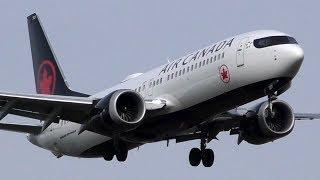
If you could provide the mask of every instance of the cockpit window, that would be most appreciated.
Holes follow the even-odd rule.
[[[257,48],[263,48],[276,45],[285,44],[298,44],[296,40],[292,37],[286,36],[269,36],[271,37],[267,37],[259,39],[254,40],[254,46]]]

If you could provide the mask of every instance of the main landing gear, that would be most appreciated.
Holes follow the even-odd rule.
[[[212,149],[207,149],[206,146],[206,139],[202,138],[204,139],[201,139],[200,148],[192,148],[189,154],[189,161],[192,167],[193,166],[198,166],[202,160],[202,164],[206,167],[210,167],[213,165],[214,161],[214,153]]]
[[[115,152],[106,152],[103,156],[103,158],[107,161],[111,161],[115,155],[116,157],[119,162],[123,162],[126,161],[128,153],[128,151],[126,150],[122,152],[113,153]]]
[[[112,150],[108,151],[104,153],[103,157],[106,161],[110,161],[112,160],[115,155],[116,157],[119,162],[123,162],[126,161],[128,154],[128,149],[125,144],[119,144],[117,147]]]

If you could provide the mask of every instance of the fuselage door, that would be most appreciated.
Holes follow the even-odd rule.
[[[148,84],[146,85],[147,87],[147,96],[150,97],[153,95],[153,83],[154,79],[152,79],[154,78],[150,79]]]
[[[141,88],[141,95],[145,98],[146,97],[148,93],[147,94],[148,85],[146,80],[142,85]]]
[[[241,40],[237,47],[236,54],[236,59],[237,67],[240,67],[244,65],[245,61],[245,52],[246,46],[248,42],[249,38],[245,38]]]

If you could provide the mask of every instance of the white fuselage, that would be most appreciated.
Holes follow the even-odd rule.
[[[287,36],[286,34],[276,31],[256,31],[229,38],[207,47],[147,72],[143,74],[137,74],[130,76],[120,83],[113,87],[89,97],[93,99],[100,99],[117,89],[130,89],[135,90],[141,94],[145,99],[164,99],[167,103],[166,108],[155,115],[166,114],[182,110],[241,87],[265,80],[273,79],[284,77],[292,79],[297,73],[303,60],[303,50],[296,44],[284,44],[262,48],[256,48],[253,44],[254,39],[273,36]],[[51,151],[58,156],[62,155],[79,156],[81,153],[94,146],[109,140],[111,138],[88,131],[86,131],[78,136],[79,124],[61,120],[59,124],[53,124],[41,134],[36,136],[29,135],[28,139],[34,144]]]

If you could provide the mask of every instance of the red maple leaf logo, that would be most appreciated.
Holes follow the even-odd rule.
[[[53,78],[52,75],[48,74],[48,72],[45,68],[42,73],[42,76],[39,84],[40,86],[41,93],[46,94],[51,94],[52,86],[53,82]]]
[[[224,83],[228,83],[230,80],[230,74],[227,66],[226,65],[222,65],[220,68],[220,75],[221,79]]]
[[[227,72],[223,66],[223,68],[221,74],[223,80],[227,80],[229,78],[228,74],[228,70]]]
[[[55,66],[50,60],[44,60],[39,67],[38,75],[37,92],[43,94],[53,94],[55,90],[56,77],[56,73]]]

